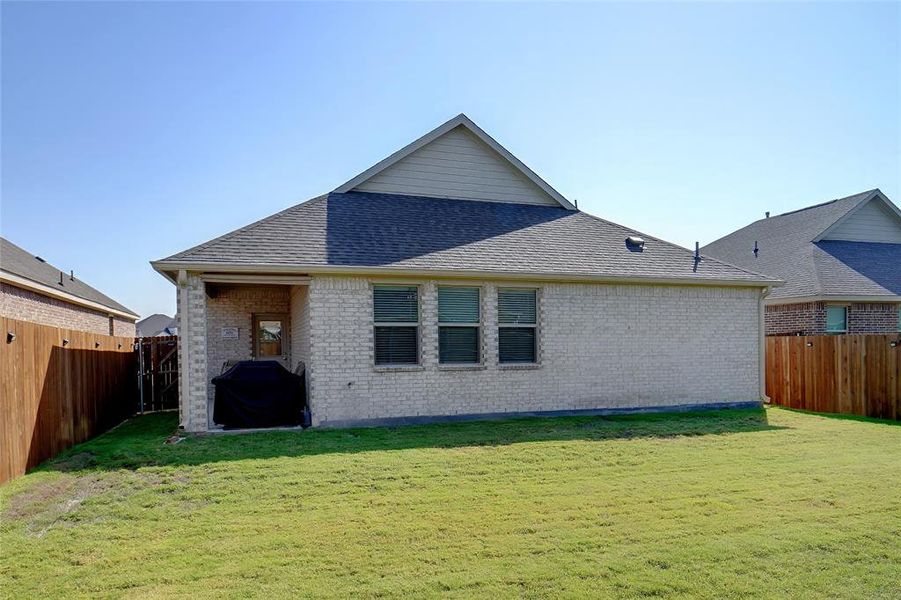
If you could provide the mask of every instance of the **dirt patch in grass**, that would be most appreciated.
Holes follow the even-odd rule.
[[[160,477],[153,473],[111,472],[99,472],[79,475],[61,474],[53,479],[37,483],[9,498],[2,516],[4,522],[19,522],[28,536],[42,537],[51,529],[61,526],[73,526],[87,522],[73,517],[78,510],[85,502],[102,495],[114,494],[118,500],[123,500],[141,490],[160,483]]]
[[[62,472],[69,472],[82,470],[94,464],[95,455],[90,452],[80,452],[54,462],[55,469]]]

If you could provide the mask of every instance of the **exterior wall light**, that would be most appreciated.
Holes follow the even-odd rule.
[[[7,334],[7,343],[12,343],[16,338],[16,334],[12,331],[8,331]]]

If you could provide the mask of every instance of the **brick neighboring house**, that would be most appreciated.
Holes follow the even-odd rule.
[[[0,315],[14,319],[58,327],[100,334],[131,337],[135,335],[135,325],[138,315],[76,277],[72,272],[66,273],[4,238],[0,238]]]
[[[785,280],[785,285],[775,288],[765,301],[766,334],[771,335],[796,335],[887,333],[901,331],[901,211],[878,189],[869,191],[757,221],[704,247],[704,254],[738,266]]]
[[[185,251],[151,264],[178,287],[181,424],[190,432],[214,429],[212,379],[228,360],[276,359],[292,369],[302,360],[306,366],[313,426],[365,425],[493,415],[652,410],[759,404],[762,394],[763,291],[779,281],[711,259],[696,260],[691,251],[582,212],[468,119],[461,114],[328,193]]]

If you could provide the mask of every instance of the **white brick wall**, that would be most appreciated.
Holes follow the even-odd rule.
[[[299,361],[304,361],[309,367],[310,359],[310,318],[308,285],[299,285],[290,287],[291,355],[291,370],[295,369]]]
[[[213,297],[206,298],[207,359],[208,371],[206,377],[210,380],[221,373],[223,363],[228,360],[250,360],[253,356],[252,342],[253,338],[253,313],[283,314],[287,316],[289,312],[289,287],[280,285],[240,286],[216,285]],[[238,327],[238,339],[226,339],[222,337],[222,327]],[[282,342],[288,346],[284,350],[290,358],[291,353],[290,342],[290,335],[285,335]],[[212,402],[215,389],[211,384],[208,388],[208,400]],[[287,324],[290,332],[290,320]]]
[[[535,284],[540,290],[540,368],[512,368],[497,365],[496,283],[483,283],[483,352],[485,363],[480,369],[452,370],[438,365],[435,282],[421,281],[421,366],[403,369],[374,368],[371,282],[364,278],[313,277],[310,290],[312,370],[311,379],[314,424],[361,419],[502,412],[639,407],[753,401],[758,400],[758,293],[757,289],[581,284]]]
[[[539,290],[539,367],[499,365],[497,361],[496,282],[478,282],[483,291],[482,346],[483,364],[473,369],[438,365],[437,298],[435,281],[417,281],[421,291],[420,365],[406,368],[378,368],[374,366],[371,280],[364,278],[315,276],[308,286],[219,290],[214,298],[207,298],[200,276],[189,274],[179,290],[180,316],[186,305],[191,322],[180,324],[180,368],[190,376],[182,398],[182,422],[189,431],[208,429],[213,388],[208,381],[218,373],[223,359],[250,357],[250,325],[253,312],[290,312],[292,368],[300,358],[306,361],[314,425],[385,418],[486,413],[670,406],[759,400],[758,357],[758,293],[757,289],[587,284],[534,284]],[[237,346],[226,348],[218,335],[220,326],[241,327]]]
[[[178,283],[178,316],[179,336],[178,340],[179,368],[180,422],[187,431],[206,431],[209,427],[209,417],[207,361],[206,297],[204,284],[198,273],[189,273]]]

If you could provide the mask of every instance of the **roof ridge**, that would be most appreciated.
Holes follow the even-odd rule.
[[[675,248],[691,253],[694,252],[690,249],[660,238],[641,232],[637,230],[602,218],[585,211],[580,210],[577,212],[583,214],[595,220],[631,231],[641,236],[669,246]],[[709,260],[738,270],[742,272],[767,279],[772,279],[772,277],[767,275],[744,268],[711,256],[702,254],[701,256]]]
[[[856,197],[861,196],[861,201],[866,197],[880,190],[877,188],[835,199],[809,206],[797,209],[776,215],[771,218],[775,218],[790,215],[836,203],[841,201],[848,200]],[[757,219],[761,221],[765,219]]]

